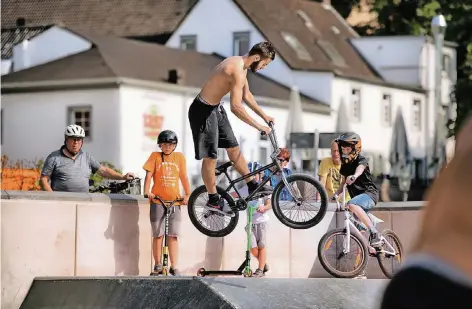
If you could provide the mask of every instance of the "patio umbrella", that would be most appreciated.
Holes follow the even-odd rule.
[[[347,111],[346,105],[344,99],[342,98],[338,108],[336,126],[335,130],[340,133],[344,132],[348,132],[350,131],[349,124],[349,117]]]
[[[392,137],[389,158],[392,174],[398,177],[403,168],[405,168],[412,162],[412,157],[409,145],[403,116],[402,112],[400,108],[398,108],[396,116],[392,133]]]
[[[298,87],[294,85],[291,90],[289,111],[288,109],[287,125],[285,132],[285,138],[287,142],[287,146],[290,150],[291,154],[293,158],[292,163],[295,162],[298,169],[300,166],[301,162],[299,153],[295,152],[291,149],[290,138],[290,133],[297,133],[304,132],[303,121],[303,113],[302,104]]]

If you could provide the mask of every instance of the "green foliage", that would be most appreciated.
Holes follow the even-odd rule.
[[[97,173],[96,173],[89,178],[93,181],[93,187],[95,188],[101,185],[102,183],[104,178]],[[121,170],[116,168],[113,164],[105,161],[99,163],[102,165],[108,167],[121,174],[122,174],[122,172]]]

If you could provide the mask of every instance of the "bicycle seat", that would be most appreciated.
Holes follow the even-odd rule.
[[[225,172],[227,169],[233,165],[233,162],[231,161],[229,161],[217,167],[216,168],[215,174],[218,175]]]

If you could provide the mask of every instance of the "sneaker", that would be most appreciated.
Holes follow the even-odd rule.
[[[270,270],[269,265],[266,263],[264,266],[263,270],[264,274]]]
[[[234,212],[230,209],[226,211],[223,210],[224,205],[224,201],[222,200],[221,200],[216,203],[212,203],[211,201],[208,201],[205,207],[207,209],[211,211],[211,212],[215,212],[226,216],[234,217]]]
[[[263,271],[264,270],[262,270],[258,268],[253,274],[252,277],[264,277],[265,275]]]
[[[173,269],[175,268],[170,267],[170,274],[174,276],[180,276],[181,274],[179,270],[177,269]]]
[[[162,268],[164,267],[160,264],[156,264],[154,267],[152,272],[151,275],[160,274],[162,273]]]
[[[378,233],[371,233],[370,238],[370,245],[373,247],[377,247],[375,248],[381,247],[382,243],[381,237],[380,233],[376,232]]]

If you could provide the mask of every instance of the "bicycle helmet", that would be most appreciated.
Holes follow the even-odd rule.
[[[170,130],[163,130],[165,131],[161,131],[159,135],[158,134],[157,144],[166,143],[176,144],[178,143],[178,139],[176,133]]]
[[[348,132],[341,135],[336,139],[337,144],[338,142],[339,153],[341,154],[341,158],[342,162],[346,164],[347,163],[352,162],[360,153],[362,149],[362,142],[360,136],[356,133],[352,132]],[[348,154],[344,154],[341,147],[350,147],[352,151]]]
[[[73,124],[74,125],[71,125],[67,126],[64,133],[66,137],[75,137],[84,138],[85,136],[85,132],[83,128],[81,126]]]

